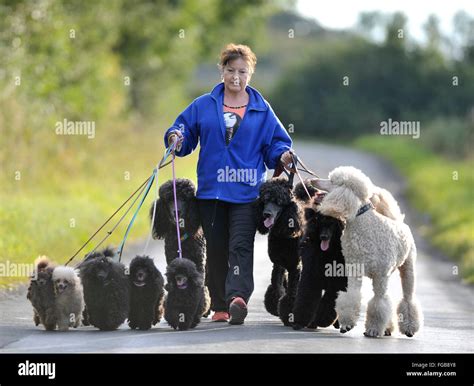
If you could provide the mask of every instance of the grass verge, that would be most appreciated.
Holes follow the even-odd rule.
[[[459,264],[459,273],[467,283],[474,284],[474,173],[471,160],[456,161],[447,159],[424,148],[418,142],[411,139],[375,136],[362,136],[355,141],[356,147],[379,155],[391,161],[408,181],[408,198],[417,210],[429,216],[430,226],[422,226],[422,234],[430,239],[432,243],[444,253]]]
[[[151,173],[164,151],[161,132],[149,130],[137,133],[128,133],[124,130],[117,134],[112,147],[103,148],[104,140],[94,143],[84,142],[83,151],[78,151],[77,142],[72,150],[50,156],[44,155],[28,168],[21,168],[21,178],[15,178],[17,170],[4,170],[1,177],[0,212],[0,288],[5,288],[27,280],[24,271],[33,267],[22,264],[32,264],[37,255],[46,255],[58,263],[64,263]],[[149,231],[148,211],[155,196],[155,184],[147,197],[131,231],[127,243],[147,236]],[[196,182],[195,168],[197,156],[197,151],[190,156],[176,159],[176,172],[178,177],[187,177]],[[103,238],[127,207],[125,207],[78,256],[73,263],[77,262]],[[132,214],[132,210],[104,245],[119,245]],[[159,184],[171,178],[171,165],[160,170]]]

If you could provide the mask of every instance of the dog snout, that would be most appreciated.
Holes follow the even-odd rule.
[[[264,219],[270,218],[272,217],[272,213],[270,212],[263,212],[263,215]]]

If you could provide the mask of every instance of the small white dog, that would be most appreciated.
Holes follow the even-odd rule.
[[[389,192],[373,185],[370,179],[359,170],[353,167],[338,167],[329,174],[329,179],[316,179],[315,186],[328,192],[321,204],[320,212],[326,215],[338,218],[346,222],[346,228],[341,239],[342,249],[346,264],[363,267],[363,274],[372,279],[374,295],[368,304],[364,336],[372,337],[390,335],[393,330],[393,313],[391,301],[387,293],[388,279],[398,267],[402,284],[403,298],[397,307],[399,331],[411,338],[419,329],[422,323],[422,313],[414,298],[416,248],[410,228],[405,224],[397,203]],[[349,276],[347,292],[340,292],[336,304],[336,310],[338,314],[341,333],[347,332],[355,326],[360,313],[362,277]],[[373,205],[385,215],[378,214]]]
[[[58,330],[63,331],[67,331],[71,327],[77,328],[81,322],[82,312],[84,307],[83,294],[83,288],[80,280],[73,268],[64,266],[57,266],[54,270],[52,275],[55,295],[55,308],[57,319]]]

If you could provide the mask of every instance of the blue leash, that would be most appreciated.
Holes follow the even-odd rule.
[[[157,175],[159,169],[164,166],[165,161],[177,145],[175,144],[166,149],[165,153],[162,159],[156,168],[154,168],[152,174],[149,179],[145,189],[144,189],[140,203],[139,203],[135,212],[130,222],[127,227],[124,237],[118,249],[119,258],[118,261],[121,261],[123,251],[126,240],[141,207],[143,204],[153,184],[154,179]],[[151,225],[153,227],[153,221]]]
[[[141,201],[138,205],[136,210],[127,228],[123,239],[118,249],[119,258],[119,262],[121,261],[123,249],[127,238],[133,224],[137,216],[140,209],[144,202],[147,195],[150,190],[156,175],[157,171],[156,167],[153,171],[152,175],[150,177],[146,187],[142,195]]]

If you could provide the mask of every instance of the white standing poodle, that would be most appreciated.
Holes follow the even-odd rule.
[[[58,330],[63,331],[67,331],[70,326],[76,328],[80,325],[82,313],[84,307],[83,294],[83,288],[80,280],[73,268],[64,266],[57,266],[54,270],[52,275],[55,295],[55,309],[57,320]]]
[[[353,167],[338,167],[329,174],[329,179],[316,179],[315,186],[328,192],[323,200],[320,209],[321,213],[346,221],[346,227],[341,242],[347,268],[355,268],[352,272],[358,272],[372,279],[374,295],[368,304],[364,336],[373,337],[391,335],[393,328],[393,313],[391,301],[387,293],[388,279],[398,267],[402,283],[403,297],[397,308],[399,331],[411,338],[419,329],[422,323],[422,313],[414,297],[416,248],[410,228],[405,224],[397,203],[390,193],[373,185],[370,179],[359,170]],[[336,304],[336,310],[338,314],[341,333],[347,332],[355,326],[360,313],[362,275],[349,275],[347,292],[340,292]],[[385,215],[381,215],[375,210],[373,204]]]

